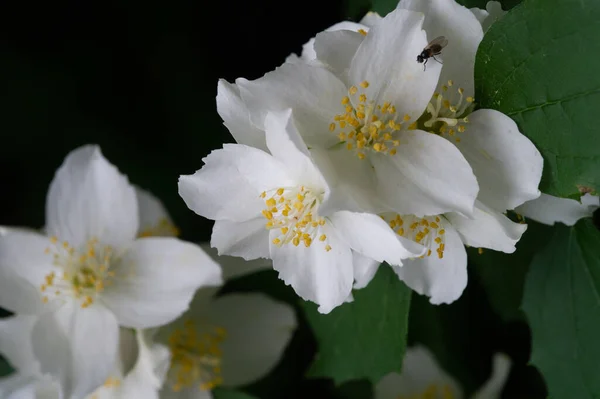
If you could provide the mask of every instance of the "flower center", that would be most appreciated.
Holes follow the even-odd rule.
[[[301,185],[302,187],[280,188],[261,193],[260,197],[264,200],[265,208],[261,214],[267,219],[266,228],[270,230],[278,228],[280,235],[272,240],[273,244],[279,246],[291,243],[296,247],[302,242],[305,247],[310,247],[315,239],[325,244],[325,251],[331,251],[331,246],[326,243],[328,237],[322,233],[321,228],[326,222],[323,217],[318,216],[318,209],[324,193],[318,193]]]
[[[180,230],[172,223],[166,218],[162,218],[156,225],[150,226],[139,233],[137,237],[176,237],[180,235]]]
[[[426,129],[434,133],[438,133],[448,139],[453,139],[457,142],[460,142],[460,137],[455,137],[457,133],[461,133],[465,131],[468,120],[467,114],[472,110],[474,99],[470,96],[464,97],[464,91],[460,86],[457,90],[452,89],[454,85],[453,81],[449,80],[446,85],[442,86],[442,93],[434,93],[431,101],[427,106],[427,112],[431,117],[423,123]]]
[[[444,385],[430,384],[424,391],[420,393],[407,396],[403,395],[399,395],[396,399],[454,399],[455,397],[452,391],[450,386],[445,384]]]
[[[402,123],[410,121],[410,115],[404,115],[401,122],[397,122],[398,117],[396,108],[387,101],[382,105],[373,103],[375,102],[368,99],[366,94],[353,85],[348,92],[349,96],[343,97],[341,103],[345,108],[345,112],[334,117],[334,121],[329,125],[329,130],[337,135],[341,144],[348,150],[353,151],[359,159],[365,159],[367,153],[372,152],[395,155],[400,144],[396,132],[402,128]],[[369,86],[369,82],[363,81],[359,86],[364,89]],[[407,128],[416,128],[414,124]]]
[[[58,267],[58,271],[53,271],[45,276],[45,281],[41,284],[40,289],[44,294],[42,298],[44,303],[63,294],[68,294],[81,301],[81,307],[85,308],[91,305],[106,286],[110,285],[115,275],[114,271],[109,270],[116,257],[111,246],[101,246],[97,239],[90,239],[82,249],[76,249],[65,241],[61,242],[55,237],[50,237],[51,245],[45,252],[53,255],[53,264]]]
[[[222,354],[219,344],[225,339],[226,331],[220,327],[215,327],[201,334],[193,321],[187,320],[184,324],[183,328],[175,330],[168,339],[170,349],[172,354],[169,372],[169,378],[172,383],[172,390],[176,392],[199,383],[199,388],[203,390],[211,390],[222,383],[221,370],[221,362]]]
[[[411,240],[428,248],[428,252],[420,258],[431,256],[433,247],[437,247],[436,252],[439,259],[443,258],[445,247],[445,230],[442,228],[440,216],[427,216],[420,218],[413,215],[401,215],[397,214],[392,217],[384,218],[390,226],[398,235]]]

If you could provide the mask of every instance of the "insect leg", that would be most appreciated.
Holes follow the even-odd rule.
[[[443,63],[438,60],[435,56],[436,55],[432,55],[433,59],[437,61],[439,63],[443,65]],[[440,54],[439,52],[438,55]]]

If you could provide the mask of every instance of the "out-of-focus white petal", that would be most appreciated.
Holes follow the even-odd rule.
[[[150,237],[137,240],[114,267],[115,276],[114,283],[106,287],[102,297],[104,303],[114,312],[122,326],[137,328],[148,328],[165,324],[175,319],[187,309],[196,290],[203,285],[220,285],[222,281],[220,266],[197,245],[173,238]]]
[[[200,243],[201,248],[208,254],[218,263],[221,265],[224,281],[254,273],[259,271],[272,269],[272,262],[270,259],[260,258],[250,261],[246,261],[242,258],[235,256],[218,255],[218,252],[216,248],[212,248],[209,243]],[[268,233],[267,231],[264,240],[265,246],[267,246],[267,255],[268,253]]]
[[[160,200],[150,192],[135,186],[136,193],[138,200],[139,222],[139,236],[178,236],[178,231],[166,209]]]
[[[534,200],[529,201],[515,209],[517,213],[541,223],[549,225],[559,222],[569,226],[573,225],[579,220],[586,217],[591,217],[596,209],[600,206],[600,197],[587,194],[581,197],[581,202],[572,199],[555,197],[547,194],[542,193],[540,197]]]
[[[125,176],[103,156],[98,146],[86,145],[72,151],[58,170],[50,186],[46,203],[46,234],[68,242],[72,247],[79,248],[94,237],[106,245],[121,249],[127,246],[137,235],[139,224],[137,198],[133,187]]]
[[[38,374],[40,366],[34,355],[32,345],[32,332],[34,324],[37,320],[37,316],[18,315],[0,319],[0,354],[5,357],[14,369],[23,374]]]
[[[251,260],[269,257],[269,231],[265,228],[266,223],[264,217],[260,216],[243,222],[234,222],[223,220],[218,220],[214,223],[211,239],[211,245],[217,249],[220,255],[238,256],[246,260]]]
[[[93,391],[104,382],[109,375],[115,363],[117,353],[119,332],[116,318],[109,310],[100,305],[93,305],[84,309],[73,301],[68,301],[57,310],[42,314],[34,325],[32,334],[33,350],[40,363],[42,372],[50,374],[60,381],[65,398],[70,399],[82,398]]]
[[[358,289],[366,287],[375,275],[379,267],[381,262],[375,260],[365,256],[353,250],[353,260],[354,280],[355,280],[353,288]]]
[[[493,356],[492,370],[492,374],[488,381],[470,398],[475,399],[497,399],[501,397],[502,390],[509,375],[511,364],[512,363],[510,359],[507,355],[500,353]]]
[[[209,309],[211,322],[225,329],[226,333],[225,338],[221,344],[222,354],[222,374],[224,386],[237,386],[244,385],[259,379],[268,373],[280,360],[286,347],[289,342],[296,327],[297,323],[293,308],[286,304],[274,300],[262,294],[251,293],[249,294],[231,294],[218,297],[212,302]]]

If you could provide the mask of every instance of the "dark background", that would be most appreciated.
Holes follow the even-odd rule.
[[[0,224],[39,227],[44,224],[45,195],[53,175],[69,151],[86,143],[99,144],[105,156],[136,184],[151,191],[163,201],[182,233],[182,238],[193,241],[208,241],[213,224],[189,211],[177,193],[177,176],[192,173],[202,166],[201,158],[231,139],[216,111],[215,98],[218,79],[257,78],[281,64],[291,52],[300,52],[302,44],[321,30],[350,16],[360,16],[365,0],[347,4],[342,0],[288,2],[277,0],[210,2],[194,1],[151,2],[135,0],[82,2],[60,0],[44,3],[21,2],[0,7],[1,40],[0,45],[0,98],[2,209]],[[410,342],[427,342],[470,392],[490,374],[490,355],[497,350],[507,351],[517,361],[504,396],[508,398],[544,398],[544,389],[535,370],[526,365],[529,355],[529,332],[523,321],[504,325],[493,313],[477,280],[472,278],[463,298],[451,306],[432,307],[422,298],[414,295],[411,325]],[[336,388],[328,380],[306,380],[303,376],[315,353],[316,344],[308,327],[302,324],[280,366],[265,380],[246,389],[261,398],[329,397],[364,398],[369,396],[369,385],[360,381]],[[296,304],[298,298],[269,271],[230,283],[226,290],[264,289],[277,298]]]

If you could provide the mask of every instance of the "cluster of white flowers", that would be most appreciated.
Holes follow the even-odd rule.
[[[148,192],[135,187],[106,160],[97,146],[84,146],[71,152],[57,172],[50,186],[46,202],[46,222],[42,232],[20,228],[0,229],[0,306],[16,314],[0,320],[0,352],[17,371],[0,380],[0,397],[7,399],[85,399],[212,398],[211,390],[218,385],[245,385],[267,374],[279,360],[296,326],[295,314],[291,307],[259,293],[216,295],[224,279],[265,267],[265,262],[253,263],[238,268],[235,261],[210,255],[200,246],[176,239],[177,230],[160,202]]]
[[[226,144],[203,159],[205,165],[193,175],[180,176],[178,191],[190,209],[204,217],[215,220],[211,243],[220,253],[249,259],[270,258],[280,277],[304,299],[317,303],[323,314],[351,299],[351,289],[367,286],[382,262],[386,262],[408,286],[437,304],[455,301],[467,285],[466,245],[511,253],[527,226],[510,220],[505,213],[541,195],[538,189],[544,163],[539,152],[508,116],[490,109],[474,109],[474,67],[477,48],[487,27],[503,13],[494,3],[485,10],[470,10],[451,0],[402,0],[394,11],[383,17],[371,12],[359,23],[342,22],[320,33],[303,47],[302,55],[291,54],[284,64],[253,82],[239,77],[234,84],[221,80],[218,86],[217,109],[237,144]],[[416,59],[430,41],[442,35],[449,41],[441,54],[424,65]]]

